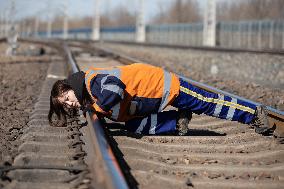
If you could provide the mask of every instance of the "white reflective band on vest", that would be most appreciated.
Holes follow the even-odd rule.
[[[155,132],[157,125],[157,114],[151,114],[151,125],[149,130],[149,134],[155,134]]]
[[[136,133],[141,134],[141,133],[146,125],[147,123],[148,117],[145,117],[141,122],[139,126],[135,132]]]
[[[171,82],[172,78],[170,73],[164,70],[164,82],[163,95],[161,103],[159,108],[159,112],[161,112],[166,106],[168,102],[168,99],[170,94]]]
[[[88,84],[89,83],[87,83],[91,76],[96,73],[97,74],[105,74],[112,75],[120,79],[121,73],[120,75],[120,70],[117,68],[113,68],[115,69],[107,70],[91,70],[85,77],[85,83],[87,88]],[[120,91],[121,88],[120,88],[116,86],[118,88],[111,87],[115,85],[103,85],[103,84],[107,78],[104,77],[102,80],[101,84],[102,90],[106,89],[114,92],[117,91],[116,93],[118,93],[122,98],[123,100],[123,91]],[[119,116],[120,107],[120,103],[117,104],[111,108],[112,112],[111,118],[117,120]],[[89,90],[88,88],[88,90],[91,96],[91,89]],[[104,78],[104,82],[103,80]]]
[[[236,109],[232,107],[230,107],[227,114],[226,119],[228,120],[232,120],[233,117]],[[238,104],[237,103],[237,99],[233,98],[232,98],[231,102]]]

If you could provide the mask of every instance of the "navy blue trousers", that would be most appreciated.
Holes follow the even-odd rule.
[[[171,105],[179,109],[187,109],[197,114],[204,114],[222,119],[237,121],[242,123],[249,124],[253,119],[255,115],[256,105],[234,98],[227,96],[206,91],[187,82],[181,79],[180,80],[180,93],[176,98]],[[141,134],[160,134],[175,131],[176,127],[177,117],[178,115],[176,111],[172,110],[173,111],[166,111],[160,112],[156,114],[152,114],[146,117],[142,118],[136,118],[125,123],[125,126],[127,130]]]

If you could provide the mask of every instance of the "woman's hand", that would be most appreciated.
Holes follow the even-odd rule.
[[[99,120],[99,119],[98,115],[94,113],[92,117],[92,118],[94,121]]]
[[[89,112],[94,112],[95,110],[91,104],[87,104],[83,109],[83,111],[82,109],[84,117],[86,117],[86,113]]]
[[[88,112],[92,112],[98,119],[102,118],[111,114],[110,112],[106,112],[104,111],[100,108],[94,103],[93,105],[89,104],[87,104],[83,110],[83,114],[86,118],[86,113]],[[97,109],[95,108],[98,107]]]
[[[107,116],[111,115],[111,112],[107,112],[105,111],[99,106],[95,103],[93,103],[92,107],[96,113],[98,116],[99,114],[99,118],[101,116],[105,117],[103,116]]]

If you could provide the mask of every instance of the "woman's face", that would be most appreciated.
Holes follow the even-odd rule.
[[[81,106],[78,100],[75,95],[74,91],[72,90],[70,90],[65,92],[60,96],[58,98],[59,102],[64,105],[68,107],[69,108],[77,108],[81,107]]]

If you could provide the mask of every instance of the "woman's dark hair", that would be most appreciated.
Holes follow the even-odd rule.
[[[66,119],[66,115],[68,115],[68,112],[64,109],[64,105],[59,102],[58,97],[62,95],[63,93],[73,89],[68,85],[66,80],[59,80],[55,82],[52,88],[50,98],[50,108],[48,116],[48,118],[50,125],[55,126],[65,126],[67,122]],[[58,119],[58,123],[54,124],[52,120],[52,117],[54,113],[56,114]]]
[[[72,88],[67,82],[67,80],[59,80],[54,83],[54,84],[51,91],[50,100],[50,108],[48,116],[48,118],[50,125],[59,127],[62,126],[66,126],[67,122],[66,117],[67,115],[71,117],[76,115],[78,113],[77,109],[73,108],[74,109],[67,108],[61,103],[59,102],[58,97],[60,97],[63,93],[73,89]],[[93,103],[91,98],[84,84],[83,83],[82,96],[83,98],[81,104],[81,110],[86,111],[88,106]],[[52,118],[52,117],[54,113],[56,114],[58,119],[57,123],[53,123]]]

